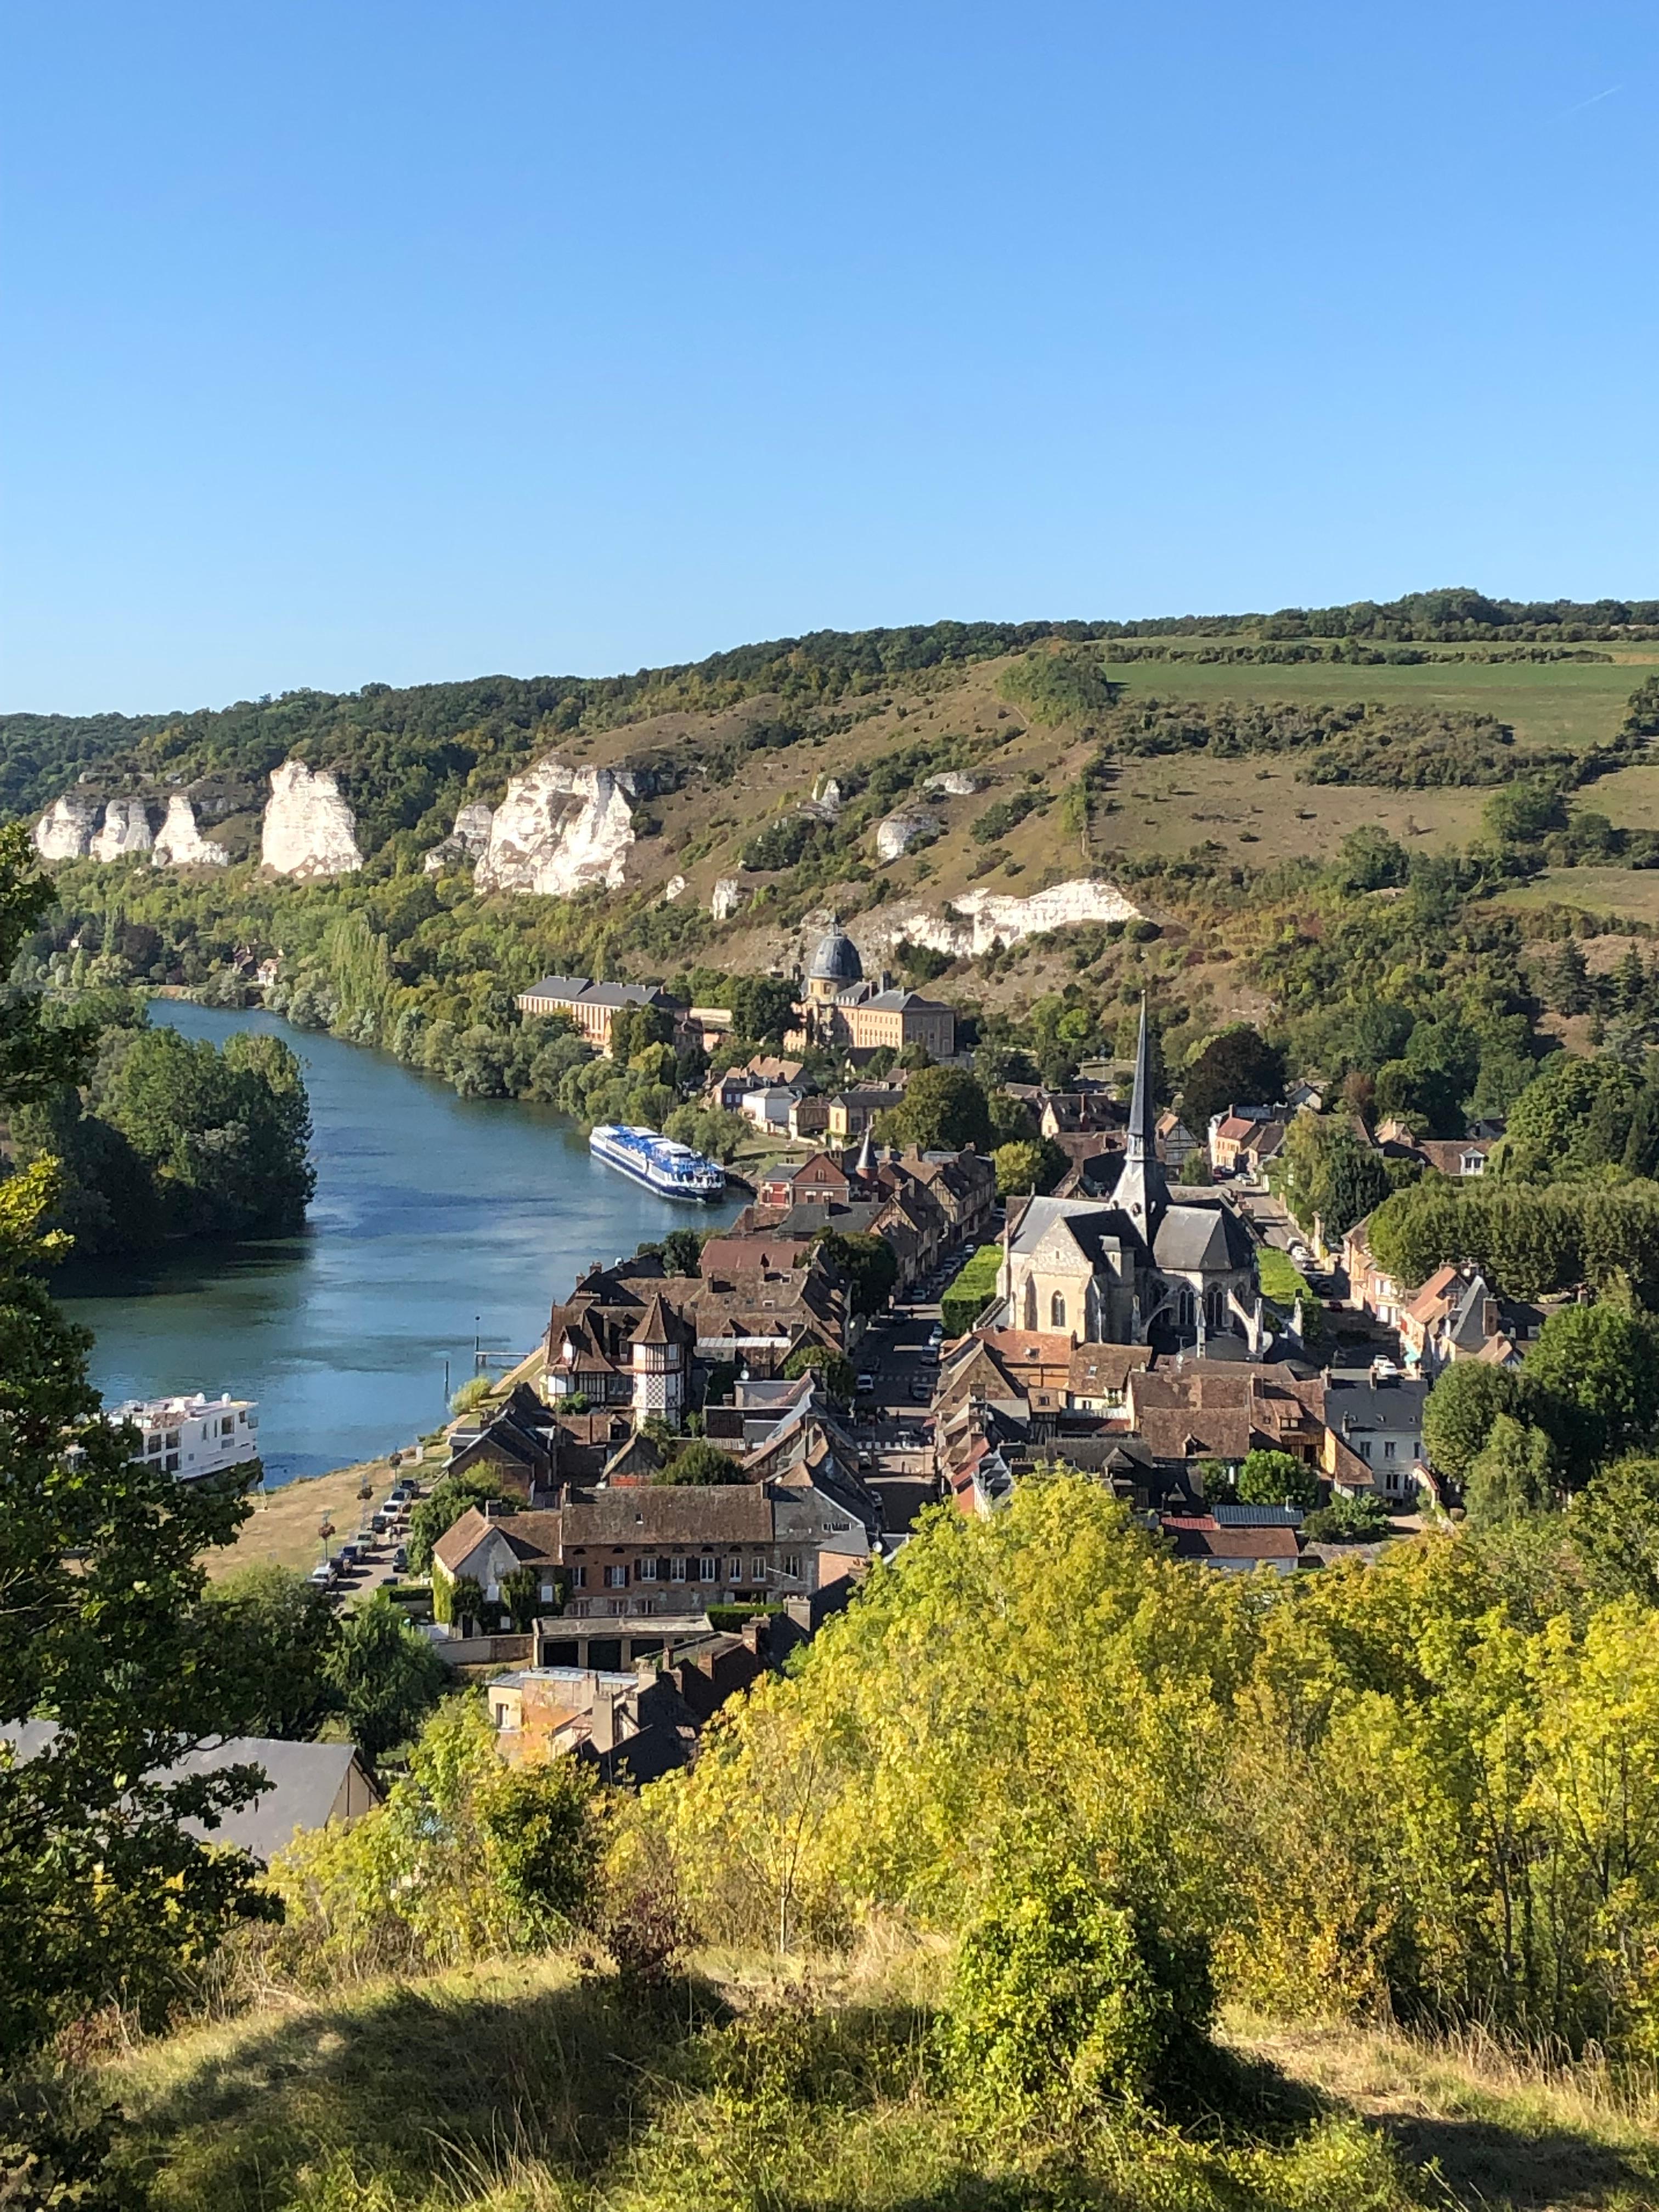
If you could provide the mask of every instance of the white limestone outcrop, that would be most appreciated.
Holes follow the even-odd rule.
[[[289,760],[270,773],[271,794],[264,811],[262,831],[262,860],[276,872],[305,878],[329,877],[360,869],[363,860],[355,838],[356,816],[340,793],[334,774],[325,769],[313,770],[304,761]]]
[[[631,772],[587,766],[574,768],[550,757],[513,780],[492,820],[488,847],[477,866],[476,880],[481,889],[517,890],[563,897],[592,884],[617,889],[623,881],[627,853],[635,842],[631,815],[638,785]]]
[[[54,862],[86,857],[91,850],[94,835],[102,810],[100,802],[71,793],[59,797],[35,824],[33,834],[34,846],[43,860]]]
[[[485,802],[471,802],[459,808],[451,833],[423,854],[423,870],[431,875],[449,868],[478,862],[488,850],[495,811]]]
[[[838,780],[832,776],[817,780],[808,800],[803,803],[801,811],[829,823],[833,823],[838,817],[845,805],[845,796]]]
[[[927,794],[938,793],[944,796],[971,796],[981,788],[979,779],[970,772],[964,770],[949,770],[929,779],[924,787]]]
[[[738,878],[724,878],[717,880],[714,886],[710,904],[711,917],[717,922],[726,921],[737,914],[745,903],[747,896],[744,887]]]
[[[109,800],[105,810],[103,820],[91,847],[92,857],[107,864],[131,855],[152,852],[154,842],[146,803],[143,799],[118,798]]]
[[[875,834],[878,859],[886,862],[901,857],[915,844],[937,836],[942,826],[939,817],[923,809],[912,807],[898,810],[881,821]]]
[[[682,874],[677,873],[672,877],[665,886],[661,894],[661,902],[671,903],[678,900],[688,887],[687,878]]]
[[[225,866],[230,858],[225,846],[202,836],[191,800],[181,792],[169,794],[166,817],[154,842],[152,866]]]
[[[1143,918],[1139,909],[1115,885],[1100,879],[1077,879],[1019,898],[979,890],[961,894],[942,912],[913,905],[881,909],[881,927],[872,935],[870,949],[876,952],[902,939],[958,957],[980,956],[998,944],[1011,945],[1043,932],[1079,924],[1133,921]]]

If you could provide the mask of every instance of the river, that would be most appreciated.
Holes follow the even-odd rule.
[[[489,1352],[522,1354],[544,1330],[549,1307],[591,1260],[610,1261],[675,1225],[727,1220],[735,1208],[696,1209],[663,1200],[592,1159],[577,1127],[551,1109],[515,1101],[468,1100],[383,1054],[290,1027],[276,1017],[154,1000],[151,1018],[216,1043],[242,1028],[283,1035],[302,1059],[313,1111],[317,1190],[304,1236],[254,1244],[174,1246],[152,1261],[108,1261],[63,1270],[54,1286],[70,1315],[95,1333],[92,1375],[106,1401],[198,1389],[258,1399],[266,1477],[274,1484],[378,1455],[437,1425],[445,1414],[445,1360],[452,1389],[472,1374],[475,1339]]]

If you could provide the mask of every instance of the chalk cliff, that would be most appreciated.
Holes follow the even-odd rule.
[[[458,811],[451,833],[423,854],[422,866],[426,873],[435,874],[447,869],[477,863],[488,849],[495,811],[486,803],[474,802],[462,806]]]
[[[102,810],[100,802],[68,793],[58,799],[33,827],[33,842],[42,859],[52,862],[86,857],[91,850],[94,834]]]
[[[225,866],[230,857],[225,846],[202,836],[191,800],[180,792],[169,794],[166,817],[154,842],[152,866]]]
[[[101,825],[90,847],[92,856],[102,862],[111,862],[132,854],[150,853],[154,842],[145,800],[134,798],[117,798],[107,802]]]
[[[517,890],[563,897],[592,884],[617,889],[623,882],[626,854],[635,842],[631,815],[638,785],[632,772],[587,766],[574,768],[550,757],[512,780],[491,823],[488,846],[476,868],[476,882],[481,889]]]
[[[915,844],[937,836],[942,825],[938,816],[921,808],[909,807],[891,813],[879,823],[876,835],[877,857],[884,862],[902,856]]]
[[[363,861],[356,841],[356,817],[340,793],[335,776],[328,770],[313,770],[302,762],[291,759],[270,773],[271,794],[264,811],[262,834],[262,860],[277,873],[302,878],[328,877],[360,869]]]
[[[881,909],[881,927],[871,933],[870,950],[878,951],[902,939],[957,957],[981,955],[998,943],[1010,946],[1042,932],[1083,923],[1131,921],[1140,918],[1140,911],[1115,885],[1099,879],[1078,879],[1020,898],[977,890],[958,895],[943,912],[913,904]]]

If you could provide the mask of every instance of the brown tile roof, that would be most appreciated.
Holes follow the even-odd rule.
[[[1301,1548],[1295,1529],[1286,1528],[1220,1528],[1206,1518],[1165,1516],[1161,1526],[1171,1539],[1176,1558],[1251,1560],[1265,1563],[1300,1558]]]
[[[1157,1357],[1151,1346],[1085,1343],[1073,1348],[1067,1379],[1067,1389],[1072,1395],[1082,1397],[1122,1392],[1131,1374],[1152,1366]]]
[[[561,1516],[564,1547],[639,1544],[770,1541],[774,1528],[773,1504],[764,1485],[746,1483],[714,1486],[667,1486],[623,1491],[566,1504]]]

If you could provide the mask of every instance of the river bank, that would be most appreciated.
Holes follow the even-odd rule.
[[[107,1402],[197,1389],[259,1401],[261,1446],[271,1486],[381,1461],[447,1417],[448,1395],[473,1374],[476,1350],[496,1374],[542,1338],[550,1306],[590,1261],[612,1260],[694,1217],[592,1159],[575,1125],[554,1109],[519,1101],[471,1099],[375,1050],[291,1026],[264,1010],[225,1011],[176,1000],[155,1002],[152,1018],[216,1042],[243,1028],[282,1035],[301,1058],[312,1105],[318,1187],[304,1236],[255,1244],[167,1250],[143,1260],[65,1267],[54,1286],[72,1318],[94,1331],[92,1377]],[[695,1216],[709,1226],[730,1218],[734,1202]]]

